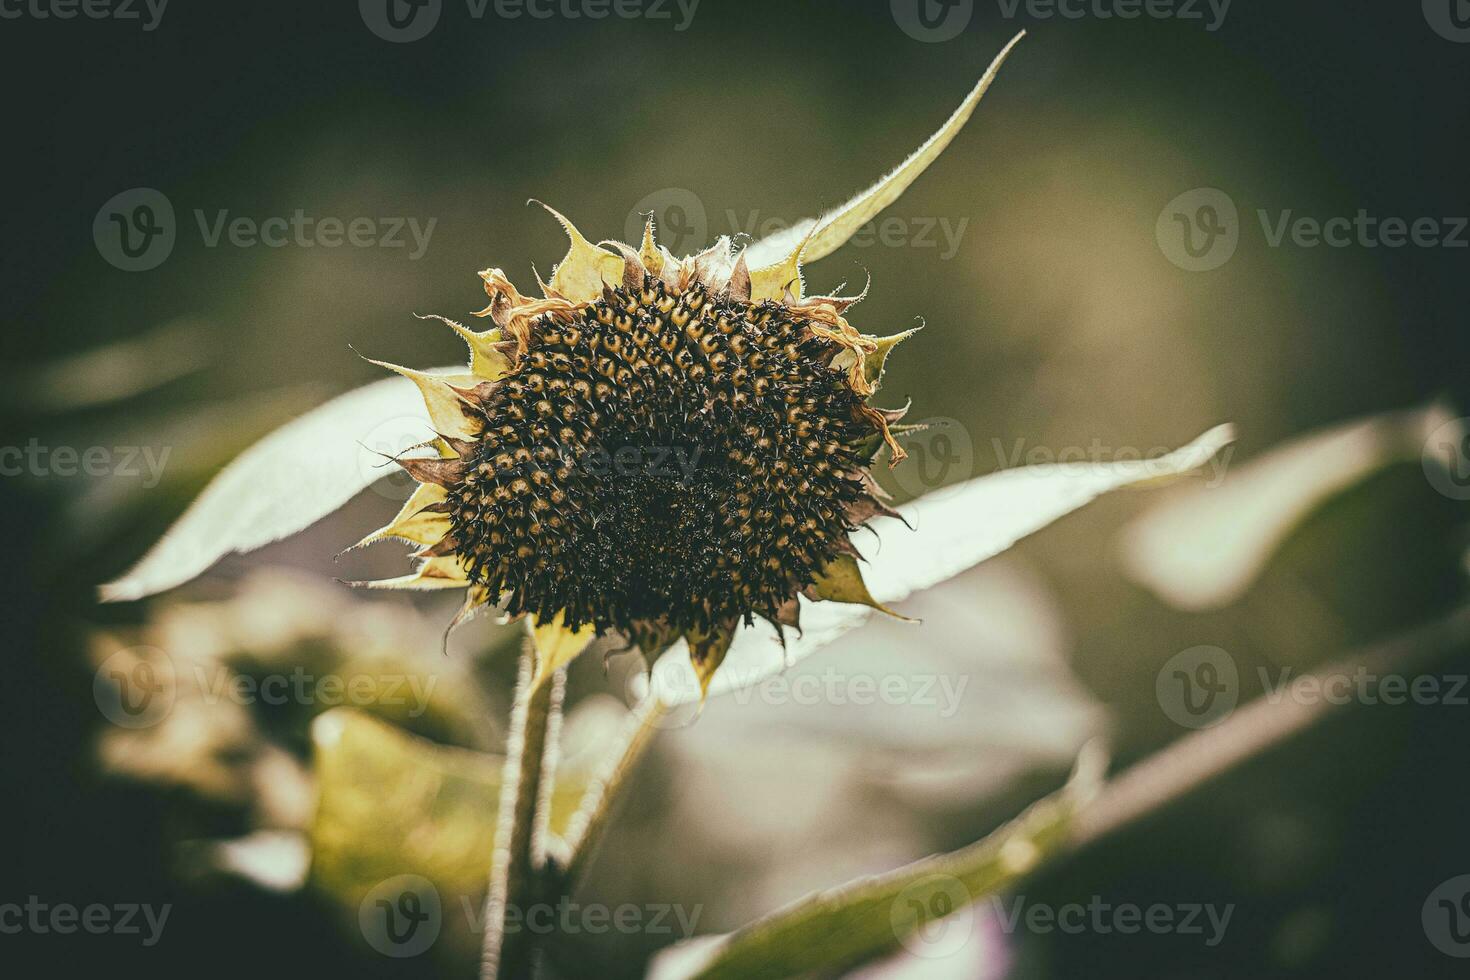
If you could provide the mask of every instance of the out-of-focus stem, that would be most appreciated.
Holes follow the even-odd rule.
[[[566,833],[567,853],[566,864],[558,876],[558,887],[566,893],[580,880],[592,858],[622,789],[667,712],[667,706],[651,691],[634,709],[627,719],[621,738],[608,754],[602,770],[586,789],[578,809],[571,820]]]
[[[539,900],[549,809],[549,796],[556,758],[565,675],[560,669],[546,682],[532,688],[536,654],[529,637],[521,656],[506,757],[489,888],[486,897],[481,967],[482,980],[522,979],[533,975],[535,946],[526,929],[506,930],[507,914],[513,908],[523,914],[528,905]]]

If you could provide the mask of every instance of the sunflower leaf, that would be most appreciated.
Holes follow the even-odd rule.
[[[395,376],[343,394],[274,431],[224,467],[156,545],[121,578],[100,587],[103,601],[136,600],[174,587],[194,578],[228,553],[245,553],[300,531],[345,504],[352,496],[394,471],[381,454],[405,449],[435,435],[418,388],[410,379]],[[391,446],[373,445],[386,439],[395,443]],[[446,368],[441,373],[459,372],[463,368]]]
[[[354,910],[377,883],[403,873],[420,874],[448,893],[472,895],[484,887],[486,859],[492,854],[503,764],[501,757],[438,745],[351,709],[334,709],[315,720],[311,731],[315,770],[320,789],[312,830],[312,884]]]
[[[751,245],[746,252],[747,261],[753,269],[775,264],[790,256],[799,244],[810,235],[800,257],[802,262],[813,262],[835,251],[844,244],[864,225],[896,200],[938,157],[964,126],[995,78],[1002,63],[1024,35],[1024,31],[1015,36],[995,58],[979,81],[945,123],[897,168],[835,211],[819,218],[809,218]]]
[[[413,874],[429,880],[444,898],[477,896],[485,888],[487,863],[493,854],[504,757],[435,743],[353,709],[336,708],[316,718],[311,729],[314,768],[319,786],[318,805],[310,832],[312,847],[311,884],[355,912],[373,887],[398,875]],[[550,827],[553,833],[564,834],[601,758],[586,747],[603,745],[622,721],[594,704],[568,718],[568,736],[574,749],[559,770],[551,801]]]
[[[1067,846],[1074,817],[1095,797],[1101,786],[1105,760],[1101,751],[1090,745],[1080,756],[1075,774],[1063,790],[1043,800],[983,840],[953,852],[935,855],[882,875],[859,879],[834,889],[809,896],[745,926],[731,934],[682,949],[676,947],[658,958],[651,973],[652,980],[710,980],[727,977],[828,975],[865,962],[903,944],[937,955],[941,950],[932,944],[950,939],[967,939],[954,928],[963,929],[972,904],[1017,882]]]
[[[1013,546],[1016,542],[1112,490],[1161,482],[1199,469],[1234,440],[1233,427],[1224,425],[1211,429],[1187,445],[1167,455],[1152,459],[1086,463],[1059,463],[1006,469],[931,493],[898,510],[913,526],[912,532],[897,519],[879,518],[871,524],[880,541],[866,549],[871,559],[864,576],[875,599],[886,604],[898,602],[914,592],[943,581]]]
[[[1224,608],[1243,596],[1291,532],[1327,500],[1393,463],[1420,463],[1427,467],[1449,465],[1465,435],[1463,424],[1455,422],[1456,411],[1437,403],[1417,409],[1372,416],[1302,435],[1233,470],[1220,486],[1184,487],[1124,529],[1121,541],[1124,570],[1130,577],[1176,607],[1191,611]]]

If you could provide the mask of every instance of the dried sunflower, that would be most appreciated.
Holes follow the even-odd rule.
[[[499,267],[480,272],[489,301],[477,314],[492,324],[481,331],[441,317],[470,347],[468,370],[426,372],[384,363],[412,384],[435,434],[396,460],[419,484],[396,518],[358,544],[398,538],[418,545],[414,572],[370,587],[466,590],[457,622],[490,605],[531,624],[541,678],[571,660],[597,635],[620,634],[652,657],[685,640],[696,685],[664,672],[678,699],[703,698],[738,634],[762,635],[786,646],[789,626],[809,648],[847,628],[868,612],[972,565],[1110,488],[1199,465],[1229,438],[1223,428],[1151,466],[1098,465],[1047,482],[1043,467],[971,482],[971,494],[899,514],[887,507],[869,469],[886,447],[890,467],[905,459],[893,428],[904,412],[871,405],[888,353],[914,331],[883,337],[860,333],[845,316],[862,296],[806,295],[802,266],[832,253],[895,199],[932,163],[968,120],[1020,34],[1000,54],[946,123],[897,169],[839,209],[739,250],[725,237],[698,254],[679,259],[658,243],[651,219],[639,244],[591,241],[554,209],[571,245],[537,298],[522,294]],[[366,484],[328,441],[369,421],[408,411],[402,380],[346,395],[266,439],[224,472],[140,565],[102,591],[106,599],[135,598],[188,580],[229,550],[245,551],[295,531],[338,506]],[[926,526],[904,543],[886,544],[881,588],[866,582],[850,534],[865,525],[888,541],[884,526],[907,516]],[[263,494],[252,476],[264,471],[307,473],[308,495]],[[857,613],[811,614],[824,600],[858,607]],[[768,657],[732,682],[750,683],[770,670]],[[990,526],[963,534],[973,509]]]

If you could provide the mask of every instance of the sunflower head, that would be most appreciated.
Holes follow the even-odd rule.
[[[784,259],[753,271],[725,238],[703,253],[679,259],[657,244],[651,219],[639,247],[611,241],[595,247],[554,210],[571,238],[571,247],[537,300],[522,295],[498,268],[481,273],[490,302],[478,314],[494,324],[483,332],[450,323],[471,347],[470,375],[446,379],[397,368],[420,384],[437,430],[437,456],[397,460],[421,485],[395,521],[366,540],[403,536],[420,544],[418,572],[389,585],[465,585],[469,594],[461,618],[488,604],[575,637],[619,633],[651,656],[683,637],[702,681],[707,684],[739,625],[761,617],[778,626],[798,626],[799,597],[866,601],[849,534],[874,515],[890,514],[868,469],[885,445],[892,465],[905,458],[889,427],[904,413],[869,406],[887,353],[900,338],[862,335],[844,315],[859,296],[802,296],[801,240]]]
[[[396,458],[419,484],[395,519],[358,544],[398,537],[419,545],[412,574],[366,585],[381,588],[464,588],[468,598],[452,626],[489,605],[529,621],[538,654],[538,680],[572,659],[596,636],[616,633],[651,657],[684,639],[703,693],[741,625],[767,619],[785,643],[784,627],[799,627],[801,599],[859,603],[882,609],[864,583],[849,535],[876,515],[893,516],[869,470],[886,446],[890,466],[906,457],[893,434],[903,412],[870,405],[890,350],[914,330],[885,337],[863,334],[847,322],[846,313],[864,295],[806,295],[801,264],[831,254],[902,194],[962,130],[1020,35],[1015,36],[944,124],[896,169],[836,210],[741,250],[724,237],[704,252],[678,259],[657,243],[651,219],[639,244],[589,241],[568,219],[548,208],[570,237],[568,250],[537,298],[523,294],[498,267],[483,271],[486,330],[443,319],[471,348],[468,372],[446,375],[383,364],[415,382],[437,435],[417,448],[434,454]]]

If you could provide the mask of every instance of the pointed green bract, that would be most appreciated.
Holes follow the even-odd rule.
[[[1024,31],[1015,36],[996,57],[979,81],[946,122],[900,166],[827,216],[805,220],[750,247],[749,258],[752,268],[774,263],[791,253],[793,247],[805,239],[809,239],[801,256],[803,262],[813,262],[832,253],[844,244],[863,226],[896,200],[938,157],[963,127],[994,80],[1007,56],[1024,35]]]

